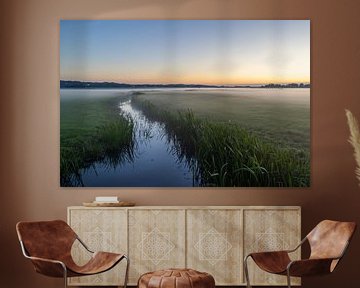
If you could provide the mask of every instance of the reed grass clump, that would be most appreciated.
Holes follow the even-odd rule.
[[[107,123],[97,127],[94,133],[89,135],[79,135],[79,137],[62,139],[61,143],[60,168],[61,177],[60,178],[61,186],[83,186],[81,175],[81,170],[89,168],[96,162],[100,161],[111,167],[115,167],[116,165],[125,161],[132,161],[133,157],[134,140],[133,133],[133,124],[132,120],[121,116],[117,116]]]
[[[150,120],[162,122],[165,126],[168,139],[174,143],[174,151],[182,161],[186,161],[194,172],[194,176],[201,186],[234,187],[306,187],[310,185],[310,171],[309,154],[304,150],[280,147],[261,138],[242,128],[237,124],[216,122],[209,119],[201,119],[196,117],[191,110],[174,112],[159,109],[150,102],[141,98],[134,96],[132,100],[132,105],[141,110]]]

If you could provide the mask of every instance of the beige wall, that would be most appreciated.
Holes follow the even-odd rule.
[[[360,2],[355,0],[305,0],[301,1],[255,0],[242,1],[218,0],[137,1],[133,0],[63,0],[2,0],[0,5],[1,61],[0,106],[1,148],[0,169],[1,212],[0,229],[1,252],[0,287],[61,287],[62,281],[55,279],[49,279],[33,273],[31,265],[22,258],[15,233],[15,223],[20,220],[31,220],[61,218],[65,219],[67,206],[89,201],[96,195],[115,194],[126,200],[131,200],[140,205],[301,205],[303,209],[303,234],[321,219],[355,220],[360,223],[360,191],[354,175],[354,161],[351,148],[347,141],[348,133],[343,108],[350,108],[360,119],[360,39],[359,35],[360,21]],[[259,188],[211,189],[59,189],[59,19],[85,19],[311,19],[312,135],[312,186],[308,189],[265,189]],[[348,253],[334,275],[329,277],[305,279],[303,287],[345,287],[359,287],[355,281],[358,277],[360,252],[360,236],[356,235]]]

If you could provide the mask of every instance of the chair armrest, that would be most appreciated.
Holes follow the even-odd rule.
[[[317,275],[328,274],[332,272],[332,264],[335,260],[336,264],[339,258],[320,258],[318,259],[310,259],[296,260],[289,263],[287,267],[287,270],[290,276],[297,276],[297,277]]]
[[[248,256],[260,255],[260,254],[269,256],[272,255],[278,254],[276,255],[283,254],[288,254],[288,251],[286,250],[279,250],[277,251],[271,251],[257,252],[253,252],[248,254]]]
[[[290,253],[294,252],[304,244],[307,240],[306,236],[305,238],[303,238],[299,244],[294,248],[289,250],[284,250],[289,253]]]
[[[37,272],[44,275],[54,277],[59,277],[59,278],[63,277],[67,275],[67,270],[66,266],[62,261],[30,256],[26,256],[26,258],[30,259],[34,266],[36,272]]]
[[[91,253],[96,253],[90,249],[79,237],[80,236],[76,235],[76,238],[87,251]]]
[[[55,264],[59,264],[64,267],[66,267],[64,263],[62,261],[51,259],[43,258],[39,257],[27,256],[25,257],[33,261],[47,262]]]
[[[307,238],[306,237],[301,240],[301,241],[295,248],[286,250],[271,251],[259,252],[253,252],[248,254],[244,259],[244,260],[249,257],[253,255],[251,254],[266,254],[270,255],[275,253],[276,254],[286,254],[294,252],[298,249],[306,242]]]
[[[65,264],[61,261],[52,259],[41,258],[41,257],[30,256],[27,252],[22,241],[20,241],[22,252],[25,258],[30,259],[34,266],[36,272],[49,276],[54,277],[66,277],[67,273],[67,269]]]

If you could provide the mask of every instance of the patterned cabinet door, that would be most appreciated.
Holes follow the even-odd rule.
[[[127,253],[127,213],[125,209],[70,209],[68,216],[69,224],[89,248],[94,251],[102,251],[120,253]],[[98,286],[109,285],[122,285],[124,280],[126,261],[122,261],[116,266],[107,272],[91,276],[69,278],[69,285],[94,285]],[[83,264],[87,262],[89,258],[89,253],[76,241],[71,252],[76,263]]]
[[[213,275],[217,285],[238,285],[242,283],[242,258],[243,260],[242,245],[243,236],[242,227],[242,210],[219,210],[221,209],[211,210],[208,209],[204,210],[187,210],[187,267],[197,270],[207,272]]]
[[[168,268],[185,268],[185,210],[147,209],[135,210],[129,210],[129,254],[131,261],[129,280],[130,284],[136,285],[138,279],[141,274],[151,271]]]
[[[301,241],[301,237],[300,224],[301,218],[299,209],[278,209],[274,210],[270,209],[249,210],[244,210],[244,251],[245,255],[252,252],[283,250],[295,248]],[[252,259],[248,259],[250,282],[253,285],[287,285],[286,276],[280,276],[268,273],[265,272],[258,268]],[[297,252],[291,254],[291,258],[300,260],[301,254],[300,248]],[[296,285],[300,285],[301,283],[299,278],[292,278],[292,284]]]

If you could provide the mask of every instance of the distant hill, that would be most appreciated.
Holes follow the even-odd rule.
[[[128,89],[135,88],[309,88],[311,84],[305,84],[301,83],[299,84],[295,83],[287,84],[269,84],[261,86],[239,85],[214,85],[192,84],[130,84],[126,83],[106,82],[96,82],[74,81],[60,80],[60,89],[72,88],[76,88],[80,89],[85,88],[91,88],[95,89],[102,88],[124,88]]]

